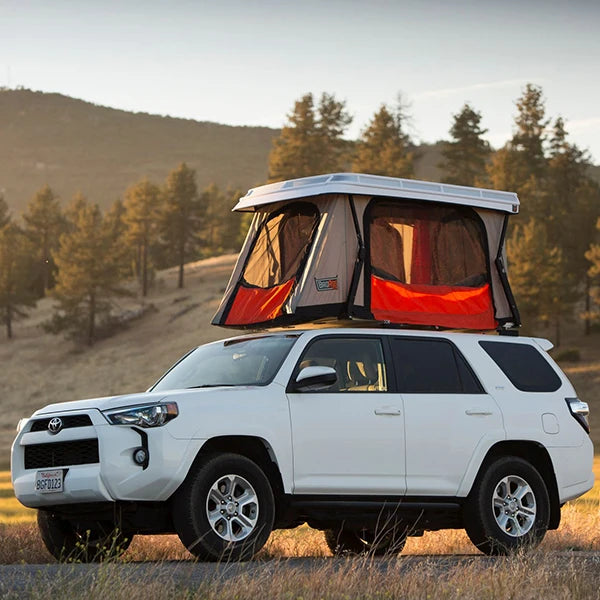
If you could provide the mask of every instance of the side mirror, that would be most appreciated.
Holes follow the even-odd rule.
[[[303,392],[320,391],[331,386],[337,382],[337,373],[332,367],[322,366],[309,366],[302,369],[297,376],[293,387],[295,391]]]

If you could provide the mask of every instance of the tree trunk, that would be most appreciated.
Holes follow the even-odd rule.
[[[556,344],[555,344],[557,348],[560,347],[561,339],[560,321],[560,317],[556,317],[555,326],[555,332]]]
[[[13,335],[12,328],[12,308],[10,304],[6,307],[6,325],[7,337],[8,339],[12,339]]]
[[[148,288],[148,264],[147,266],[148,260],[148,244],[144,242],[142,252],[142,296],[145,297],[147,296]]]
[[[585,280],[585,308],[584,331],[585,336],[590,335],[591,331],[591,320],[590,316],[591,306],[591,299],[590,295],[591,289],[591,280],[590,276],[586,273]]]
[[[44,297],[49,287],[49,279],[50,281],[49,270],[50,266],[49,259],[49,250],[48,233],[45,231],[43,235],[42,248],[42,276],[43,280],[42,285],[42,297]]]
[[[185,251],[185,244],[180,244],[179,253],[179,269],[178,284],[178,288],[181,289],[184,287],[184,273]]]
[[[90,296],[88,329],[88,337],[87,342],[89,346],[93,345],[95,336],[95,320],[96,302],[95,295],[92,293]]]

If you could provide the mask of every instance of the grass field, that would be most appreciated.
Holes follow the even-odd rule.
[[[24,507],[13,497],[9,472],[0,472],[0,538],[4,542],[0,547],[0,564],[23,562],[33,563],[54,561],[42,546],[35,523],[36,511]],[[596,457],[594,464],[596,483],[593,489],[580,499],[569,503],[563,509],[563,518],[559,529],[548,533],[541,547],[547,550],[600,550],[600,457]],[[330,555],[321,532],[303,526],[293,530],[274,531],[260,556],[264,558],[301,557],[320,557]],[[445,554],[478,554],[462,530],[446,530],[439,532],[429,532],[421,537],[411,537],[402,555]],[[137,536],[123,559],[128,561],[151,560],[191,560],[192,556],[184,548],[176,536]]]

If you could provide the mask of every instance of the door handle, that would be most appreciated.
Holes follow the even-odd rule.
[[[401,415],[401,410],[395,407],[382,407],[380,408],[376,408],[373,412],[377,415],[381,415],[396,416]]]
[[[473,409],[469,409],[465,410],[465,414],[471,416],[489,416],[493,414],[492,411],[487,410],[482,408],[471,408]]]

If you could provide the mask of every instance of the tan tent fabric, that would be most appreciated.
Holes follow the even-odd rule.
[[[331,193],[302,195],[301,185],[296,189],[295,182],[265,186],[269,194],[277,196],[277,186],[285,187],[285,200],[267,204],[257,200],[257,211],[221,304],[212,323],[224,325],[240,285],[255,289],[244,292],[244,299],[251,302],[255,296],[266,304],[278,301],[282,294],[289,294],[278,311],[274,309],[271,325],[300,323],[329,318],[372,318],[370,303],[372,273],[382,272],[385,280],[409,286],[402,294],[412,294],[410,286],[415,285],[422,293],[424,284],[428,294],[438,286],[445,290],[458,286],[454,299],[462,294],[458,289],[475,289],[489,282],[495,320],[501,324],[507,322],[520,323],[505,273],[498,270],[495,259],[503,256],[502,239],[506,219],[511,209],[518,208],[518,199],[512,193],[485,191],[485,198],[468,207],[467,198],[478,194],[477,188],[460,188],[461,196],[458,202],[449,194],[448,202],[426,197],[425,191],[412,201],[403,190],[397,199],[393,190],[386,194],[365,194]],[[412,254],[416,249],[418,230],[413,223],[419,214],[425,215],[431,243],[427,245],[431,266],[426,280],[419,276]],[[315,206],[318,210],[317,225],[312,229],[310,219],[293,211],[294,203]],[[359,262],[359,235],[364,245],[364,263]],[[367,224],[372,206],[378,207],[371,225]],[[386,206],[393,207],[394,218],[386,217]],[[286,248],[280,245],[281,233],[285,229]],[[408,190],[409,180],[398,180]],[[244,211],[253,205],[246,199]],[[359,230],[357,235],[352,205]],[[326,176],[316,182],[322,186]],[[276,212],[285,211],[268,221]],[[270,323],[248,324],[266,326]],[[449,320],[444,317],[442,327]]]

